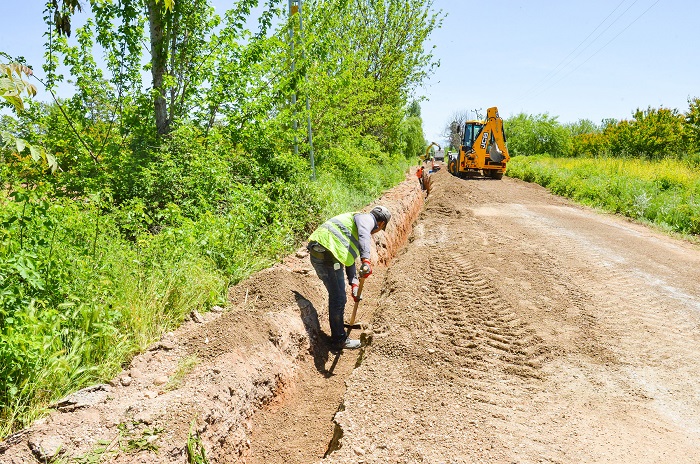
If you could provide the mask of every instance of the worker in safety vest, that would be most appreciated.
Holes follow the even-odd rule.
[[[362,263],[359,270],[360,277],[366,278],[372,274],[372,266],[370,260],[370,235],[384,230],[392,215],[384,206],[376,206],[368,213],[345,213],[329,219],[314,231],[309,238],[308,248],[312,265],[328,291],[329,297],[328,307],[331,332],[331,341],[335,349],[355,349],[360,347],[360,341],[347,338],[344,328],[344,311],[347,300],[345,282],[345,277],[351,286],[353,298],[358,301],[358,288],[359,282],[356,276],[355,260],[359,257]]]
[[[424,168],[421,164],[421,166],[419,166],[416,172],[416,175],[419,181],[422,190],[425,190],[424,183]]]

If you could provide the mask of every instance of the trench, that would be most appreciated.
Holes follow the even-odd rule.
[[[218,464],[259,463],[271,464],[319,462],[343,447],[343,431],[334,421],[337,412],[343,410],[347,391],[346,382],[366,358],[371,359],[371,326],[363,333],[353,331],[353,338],[364,339],[365,349],[344,352],[337,358],[328,348],[327,293],[313,272],[303,247],[270,268],[261,271],[229,289],[229,305],[187,322],[138,355],[104,388],[110,394],[92,398],[71,412],[55,411],[15,437],[0,443],[0,462],[35,462],[34,449],[67,461],[93,456],[106,440],[111,443],[110,462],[117,464],[140,462],[147,464],[184,462],[193,440],[199,440],[209,462]],[[413,173],[408,172],[405,181],[388,191],[365,211],[378,204],[386,206],[393,214],[386,231],[373,235],[372,259],[375,273],[365,282],[364,298],[358,311],[358,321],[370,324],[381,299],[388,267],[393,259],[404,247],[423,208],[425,198]],[[160,430],[153,437],[160,451],[148,448],[126,451],[113,444],[141,436],[149,430]],[[175,378],[182,369],[182,378],[176,388],[164,387],[163,379]],[[183,360],[197,360],[185,371]],[[125,432],[121,427],[124,423],[131,427]]]
[[[297,358],[294,378],[285,383],[264,406],[255,412],[250,421],[249,446],[238,462],[253,464],[299,464],[320,461],[342,447],[343,430],[334,420],[335,413],[343,411],[346,382],[371,351],[372,333],[371,323],[384,287],[387,267],[393,257],[397,255],[407,242],[414,224],[422,210],[425,199],[414,178],[409,177],[402,185],[386,193],[376,204],[387,204],[392,212],[392,228],[386,228],[389,233],[376,242],[377,260],[380,264],[365,284],[364,297],[358,310],[358,320],[363,324],[364,330],[353,330],[351,336],[362,341],[362,348],[355,351],[346,350],[337,355],[328,352],[327,341],[328,323],[322,303],[305,300],[301,304],[309,306],[308,310],[317,318],[321,333],[309,333],[310,350]],[[352,308],[348,303],[346,317]]]
[[[358,350],[345,350],[337,354],[329,351],[326,342],[328,337],[324,332],[310,338],[312,342],[308,352],[298,358],[296,372],[293,378],[280,384],[274,395],[252,416],[250,426],[249,447],[238,462],[261,464],[303,463],[318,462],[342,446],[343,429],[333,421],[335,414],[344,409],[343,403],[346,390],[346,381],[362,363],[371,348],[372,334],[371,323],[374,312],[378,307],[376,303],[384,285],[384,270],[377,270],[365,284],[365,290],[368,295],[363,301],[365,307],[357,310],[365,330],[353,330],[351,336],[362,340],[362,348]],[[321,320],[322,332],[328,321]]]

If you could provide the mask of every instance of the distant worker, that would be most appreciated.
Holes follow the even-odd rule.
[[[422,190],[425,190],[424,183],[424,168],[421,164],[421,166],[419,166],[416,172],[416,175],[419,181]]]
[[[389,210],[382,206],[376,206],[368,213],[347,213],[336,216],[328,220],[316,229],[309,238],[308,248],[311,262],[318,276],[323,282],[329,294],[328,308],[331,333],[331,343],[335,349],[358,349],[361,344],[359,340],[349,339],[344,329],[344,311],[347,300],[345,282],[345,277],[351,286],[354,301],[359,301],[358,288],[359,282],[356,276],[355,260],[359,257],[362,263],[359,272],[361,278],[368,278],[372,273],[370,258],[370,236],[385,229],[391,217]]]

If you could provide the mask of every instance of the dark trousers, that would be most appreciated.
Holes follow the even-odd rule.
[[[345,285],[345,266],[340,263],[317,258],[311,255],[310,260],[318,276],[322,281],[328,292],[329,298],[328,304],[329,320],[331,331],[332,343],[342,343],[346,337],[346,333],[344,327],[344,311],[347,300]]]

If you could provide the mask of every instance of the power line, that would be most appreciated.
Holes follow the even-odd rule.
[[[544,89],[534,96],[538,96],[545,91],[550,89],[569,76],[605,48],[643,16],[661,0],[657,0],[645,10],[636,18],[609,41],[601,47],[575,68],[561,78],[550,86]]]
[[[599,29],[626,0],[622,0],[596,27],[589,35],[585,38],[566,56],[559,62],[555,68],[551,70],[541,79],[537,82],[531,87],[523,93],[523,98],[531,92],[540,85],[558,73],[557,71],[562,64],[584,43],[592,36],[595,31]]]
[[[558,80],[548,85],[533,93],[534,89],[541,85],[546,84],[547,81],[551,81],[555,76],[565,70],[563,68],[554,73],[550,72],[547,78],[542,79],[532,87],[515,102],[520,102],[530,97],[536,97],[555,86],[564,79],[569,76],[575,71],[613,41],[661,0],[658,0],[649,7],[641,14],[624,28],[609,41],[597,50],[582,62]],[[611,23],[603,30],[587,45],[570,60],[566,63],[565,67],[570,64],[595,42],[630,10],[639,0],[636,0],[631,4]],[[586,41],[622,4],[625,0],[617,5],[613,11],[594,29],[582,43]],[[567,57],[574,53],[576,49],[573,50]],[[580,47],[580,43],[576,48]]]

